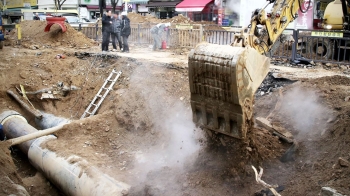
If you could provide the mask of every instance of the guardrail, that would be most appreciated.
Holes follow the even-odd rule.
[[[175,28],[174,24],[164,36],[162,40],[166,40],[168,47],[195,47],[199,42],[206,41],[212,43],[223,45],[229,44],[232,42],[233,38],[235,32],[222,30],[218,31],[214,30],[206,30],[205,27],[211,27],[214,25],[188,24],[177,24]],[[129,43],[142,44],[153,44],[153,39],[150,32],[150,28],[156,23],[148,23],[144,24],[131,24],[131,34],[129,37]],[[84,27],[80,26],[74,28],[81,32],[90,38],[98,41],[102,40],[102,28],[96,24],[95,26]]]
[[[272,56],[276,58],[288,59],[294,62],[303,61],[310,61],[326,63],[346,64],[350,64],[350,32],[326,30],[302,30],[286,29],[284,33],[292,36],[295,41],[288,41],[280,45]],[[172,25],[172,28],[164,35],[163,40],[166,40],[167,46],[175,48],[180,47],[185,47],[194,48],[199,43],[203,41],[215,44],[224,45],[228,45],[232,43],[234,38],[234,35],[239,32],[239,29],[232,31],[206,29],[205,25],[197,24],[179,24],[177,25]],[[144,24],[133,24],[131,27],[131,34],[129,38],[129,43],[140,44],[153,44],[153,39],[150,32],[150,28],[156,24],[150,23]],[[101,28],[97,25],[90,27],[81,27],[76,28],[88,37],[95,40],[102,40]],[[208,27],[213,25],[208,25]]]
[[[313,30],[299,29],[297,30],[289,29],[285,31],[293,37],[294,43],[290,41],[280,45],[273,57],[289,59],[293,62],[304,61],[310,61],[326,63],[341,64],[350,64],[350,33],[345,31],[325,30]]]

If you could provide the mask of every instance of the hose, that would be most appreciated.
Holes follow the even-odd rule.
[[[295,14],[293,14],[294,3],[293,3],[290,10],[291,11],[291,15],[294,21],[296,18]],[[300,5],[300,4],[299,3],[299,5]]]
[[[309,0],[308,6],[306,10],[304,11],[303,9],[302,11],[301,4],[300,0],[298,0],[299,4],[299,8],[302,13],[306,13],[309,9],[311,4],[311,0]]]

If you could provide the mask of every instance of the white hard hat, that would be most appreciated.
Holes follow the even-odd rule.
[[[126,16],[127,15],[127,11],[126,13],[125,11],[121,13],[122,16]]]

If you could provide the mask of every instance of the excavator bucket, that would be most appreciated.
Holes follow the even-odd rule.
[[[242,139],[246,138],[246,134],[252,123],[254,94],[267,74],[269,70],[270,61],[268,57],[259,54],[256,50],[249,47],[234,47],[227,45],[220,45],[205,43],[200,43],[195,49],[190,52],[189,57],[189,78],[191,97],[191,104],[193,115],[193,120],[198,126],[237,138]]]

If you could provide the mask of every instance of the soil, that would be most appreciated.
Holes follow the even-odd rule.
[[[47,24],[46,21],[23,21],[20,23],[22,35],[21,44],[24,48],[36,49],[51,48],[59,47],[80,48],[84,49],[92,46],[97,45],[94,41],[88,38],[83,34],[81,32],[77,32],[74,28],[69,25],[66,25],[67,31],[63,33],[61,28],[56,24],[52,26],[49,32],[43,32],[43,30]],[[10,35],[6,36],[5,46],[17,46],[17,30],[12,30]]]
[[[338,162],[340,156],[345,162],[350,160],[350,78],[335,67],[331,70],[287,68],[280,67],[279,74],[293,78],[294,82],[278,81],[272,90],[264,90],[264,95],[256,96],[254,108],[256,117],[267,117],[272,124],[280,126],[292,133],[298,146],[290,161],[281,163],[280,158],[291,145],[283,142],[267,130],[255,126],[248,134],[248,139],[243,141],[199,129],[192,124],[187,63],[188,51],[168,50],[154,52],[148,47],[130,45],[130,53],[113,52],[103,55],[99,53],[100,48],[86,38],[81,38],[81,43],[86,39],[87,48],[80,48],[81,45],[74,46],[62,41],[64,34],[60,38],[47,36],[43,31],[44,26],[38,25],[41,29],[32,37],[24,31],[29,36],[19,45],[7,45],[0,53],[0,111],[13,110],[20,112],[35,128],[34,118],[5,93],[9,89],[15,91],[21,83],[28,92],[47,88],[62,81],[64,85],[73,85],[80,88],[57,100],[40,99],[40,95],[27,95],[34,107],[46,113],[72,120],[71,124],[67,125],[55,134],[58,139],[48,142],[43,146],[57,152],[62,158],[74,154],[85,159],[113,178],[131,185],[130,195],[247,195],[253,195],[265,188],[255,182],[255,176],[251,166],[262,167],[264,171],[262,178],[266,183],[283,185],[282,195],[318,195],[322,186],[329,186],[344,194],[350,195],[350,168]],[[13,182],[24,186],[30,195],[63,195],[44,176],[31,167],[15,146],[9,150],[0,143],[0,158],[1,174],[9,177]],[[123,72],[118,81],[104,101],[95,116],[78,120],[113,69]],[[7,181],[1,181],[0,195],[17,194],[16,190],[10,189]],[[82,37],[79,33],[72,29],[65,39]],[[26,47],[25,43],[36,43],[36,38],[43,44],[36,48]],[[46,45],[53,45],[58,41],[65,43],[54,47],[40,47]],[[81,56],[86,53],[98,53],[98,56]],[[66,58],[56,59],[56,54],[64,54]],[[268,85],[275,82],[271,78],[263,84]],[[270,70],[274,72],[279,65]]]

